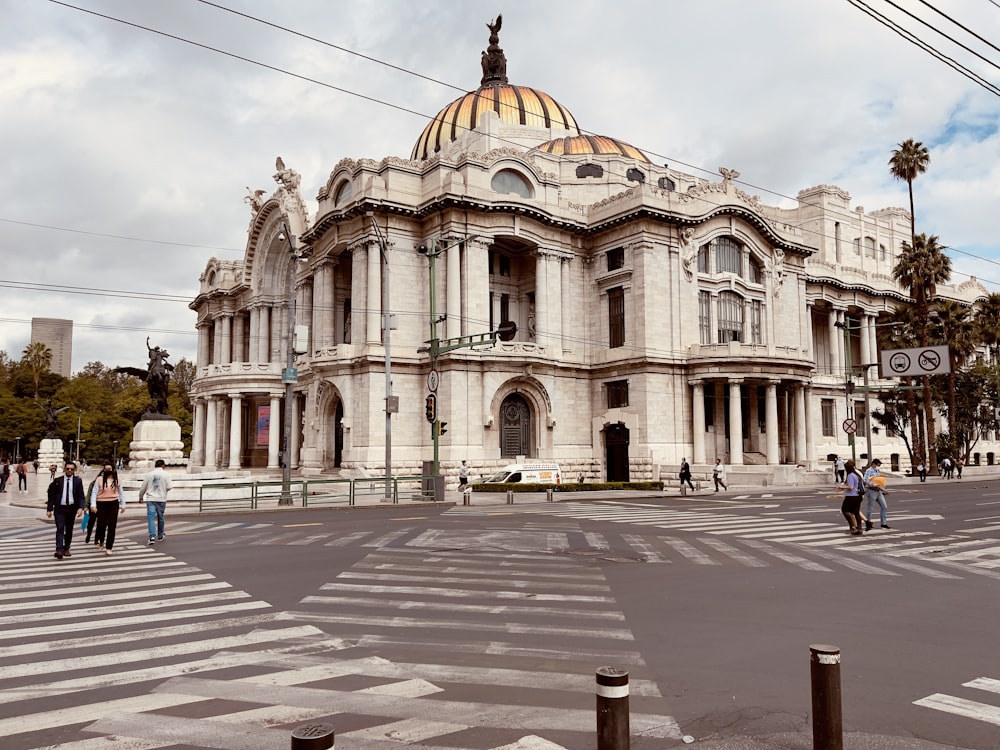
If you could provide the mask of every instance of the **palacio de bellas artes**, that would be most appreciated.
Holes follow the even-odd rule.
[[[560,463],[565,482],[665,480],[673,488],[682,457],[703,477],[721,457],[733,482],[753,484],[832,480],[830,457],[852,455],[843,424],[851,398],[858,423],[866,417],[862,393],[845,393],[847,369],[880,361],[876,329],[909,294],[892,279],[892,268],[911,232],[909,211],[894,207],[866,211],[840,186],[820,185],[800,190],[793,208],[774,207],[740,189],[737,169],[721,167],[713,180],[652,163],[641,150],[614,136],[590,134],[560,100],[517,80],[516,65],[508,63],[495,22],[481,60],[456,61],[456,68],[481,77],[480,87],[445,105],[415,138],[409,157],[341,158],[315,193],[315,211],[308,210],[299,173],[278,157],[274,193],[258,189],[247,196],[251,217],[243,260],[208,260],[192,308],[198,313],[198,368],[192,391],[196,423],[189,471],[278,470],[286,456],[279,438],[285,409],[292,409],[288,461],[298,476],[380,476],[390,439],[392,471],[419,475],[435,449],[426,398],[436,387],[436,418],[448,426],[438,439],[441,469],[452,488],[462,459],[480,476],[521,459]],[[890,430],[859,428],[855,447],[859,459],[870,451],[900,472],[911,469],[905,443]],[[938,296],[971,305],[988,292],[974,277],[960,285],[938,285]],[[294,369],[293,397],[286,405],[286,369]],[[872,367],[871,383],[897,386]],[[992,457],[997,443],[981,441],[977,450]],[[513,338],[496,334],[509,321],[517,325]]]

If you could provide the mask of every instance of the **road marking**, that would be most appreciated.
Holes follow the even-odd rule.
[[[706,565],[719,565],[720,563],[712,559],[707,555],[685,542],[681,540],[668,537],[659,537],[662,542],[674,549],[686,558],[691,560],[697,564]]]
[[[942,711],[1000,726],[1000,707],[938,693],[913,702],[916,705]]]

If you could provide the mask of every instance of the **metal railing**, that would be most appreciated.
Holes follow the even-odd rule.
[[[292,481],[286,495],[283,481],[249,481],[225,483],[205,483],[199,489],[198,503],[200,512],[275,509],[282,507],[308,507],[355,506],[359,500],[385,499],[385,477],[367,477],[350,479],[302,479]],[[428,491],[431,477],[417,475],[393,477],[390,496],[392,504],[408,501],[434,501],[433,490]]]

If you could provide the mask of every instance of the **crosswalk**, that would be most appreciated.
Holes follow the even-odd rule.
[[[973,538],[964,534],[937,534],[921,530],[905,531],[907,514],[893,514],[894,530],[877,530],[862,537],[847,536],[844,523],[805,518],[775,510],[765,510],[754,515],[733,512],[725,506],[711,509],[673,509],[651,504],[611,501],[521,506],[516,514],[647,527],[670,532],[683,532],[685,536],[623,533],[620,538],[645,562],[665,562],[680,558],[695,564],[713,565],[728,562],[753,567],[765,566],[776,558],[810,571],[827,572],[841,565],[871,575],[899,575],[906,572],[938,578],[954,578],[974,575],[1000,578],[1000,538],[986,537]],[[473,511],[474,515],[500,517],[496,512],[483,508]],[[444,513],[471,515],[468,508],[455,508]]]
[[[306,721],[328,721],[337,727],[337,742],[362,750],[384,750],[408,746],[478,750],[567,750],[592,743],[594,670],[606,664],[628,668],[632,678],[632,726],[636,737],[678,739],[680,734],[601,573],[582,562],[545,553],[548,533],[527,534],[518,542],[500,531],[483,537],[448,532],[399,530],[351,540],[371,552],[302,602],[297,611],[285,612],[159,550],[121,538],[112,558],[81,546],[70,559],[52,560],[50,536],[0,539],[0,746],[7,750],[123,748],[288,748],[291,729]],[[485,551],[484,542],[508,546]]]
[[[377,652],[388,664],[366,670],[368,677],[391,674],[411,680],[378,691],[386,701],[377,712],[394,720],[391,724],[337,733],[353,748],[400,732],[407,741],[430,747],[534,748],[551,750],[591,746],[595,719],[593,707],[594,669],[607,664],[625,668],[630,672],[632,736],[676,740],[682,736],[636,646],[603,573],[584,561],[551,554],[552,532],[534,531],[428,529],[394,546],[380,546],[302,601],[297,610],[280,614],[277,620],[314,624],[344,639]]]

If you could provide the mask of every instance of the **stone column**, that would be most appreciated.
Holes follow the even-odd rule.
[[[801,384],[797,384],[794,388],[793,396],[795,429],[794,434],[794,443],[795,461],[800,464],[806,465],[807,461],[806,428],[805,399],[804,388]]]
[[[877,316],[873,315],[869,317],[870,332],[869,337],[870,350],[869,351],[869,363],[878,363],[879,359],[878,351],[877,328]]]
[[[847,310],[836,310],[836,317],[837,321],[840,325],[837,329],[837,334],[838,367],[835,374],[841,379],[846,378],[847,372],[847,350],[848,342],[845,334],[848,333],[846,326],[847,324]]]
[[[238,313],[234,316],[233,323],[233,334],[232,357],[232,362],[242,362],[246,343],[246,316],[242,313]]]
[[[203,323],[198,325],[198,344],[197,363],[198,367],[206,367],[211,363],[208,328],[209,323]]]
[[[743,464],[743,447],[741,385],[742,379],[729,379],[729,421],[730,443],[730,465],[739,466]]]
[[[367,317],[364,313],[368,306],[368,294],[366,281],[367,269],[366,255],[363,250],[364,245],[358,245],[352,255],[352,306],[350,330],[351,334],[351,343],[360,346],[366,341],[365,334],[365,328]]]
[[[293,394],[292,403],[292,430],[289,439],[289,466],[294,469],[300,467],[300,449],[301,407],[299,394]]]
[[[233,317],[231,313],[226,313],[221,320],[222,334],[221,355],[220,364],[229,364],[233,361],[232,352],[232,329]]]
[[[249,357],[249,361],[253,363],[260,363],[260,307],[254,307],[250,309],[250,326]]]
[[[222,345],[223,341],[222,330],[222,315],[213,320],[214,345],[212,355],[212,362],[215,364],[222,364]]]
[[[453,242],[446,251],[446,276],[445,285],[446,299],[445,304],[446,322],[445,329],[447,338],[454,338],[463,335],[462,324],[461,300],[462,286],[461,263],[461,254],[464,243],[460,242]]]
[[[547,328],[545,329],[547,350],[555,356],[561,356],[562,328],[562,297],[561,288],[563,260],[558,256],[550,255],[546,274],[547,282],[547,298],[546,316]]]
[[[548,255],[539,249],[536,258],[535,309],[535,330],[534,341],[540,345],[548,344],[548,336],[550,332],[549,323],[548,273]]]
[[[780,452],[777,395],[777,389],[778,381],[768,381],[766,388],[765,420],[766,434],[766,460],[768,465],[776,465],[780,463]]]
[[[837,311],[831,309],[828,315],[828,320],[829,372],[834,375],[841,373],[841,365],[839,360],[840,342],[843,336],[841,330],[836,327],[837,319]]]
[[[270,352],[270,342],[272,333],[271,324],[271,308],[268,306],[262,306],[259,310],[260,323],[259,328],[258,344],[259,362],[268,363],[271,361]]]
[[[230,393],[230,429],[229,452],[229,469],[233,470],[237,470],[241,468],[242,439],[242,398],[240,393]]]
[[[813,336],[813,311],[814,305],[810,302],[807,306],[806,322],[803,345],[807,356],[811,358],[815,362],[816,357]],[[773,337],[768,337],[769,342],[774,341]],[[770,318],[774,316],[767,316]]]
[[[205,461],[204,466],[208,469],[213,470],[217,469],[217,402],[215,397],[206,397],[205,402],[206,415],[205,424]]]
[[[195,412],[194,410],[191,464],[195,466],[205,466],[205,419],[206,415],[205,402],[203,399],[197,399],[194,404]]]
[[[807,385],[803,385],[803,389],[805,428],[805,454],[800,460],[808,469],[812,469],[814,458],[812,454],[815,444],[815,433],[813,421],[814,417],[814,405],[813,405],[811,388]]]
[[[279,454],[281,431],[281,425],[280,410],[283,393],[279,392],[271,392],[270,397],[269,428],[268,443],[268,458],[267,469],[274,469],[280,468],[279,461]]]
[[[858,365],[863,365],[869,363],[870,351],[871,351],[870,342],[870,316],[863,313],[860,317],[860,356],[862,360]]]
[[[705,440],[706,427],[705,423],[704,398],[704,385],[701,380],[691,381],[692,393],[692,441],[693,445],[692,462],[696,464],[702,464],[706,462]]]
[[[381,325],[382,311],[381,288],[381,263],[379,247],[375,242],[367,243],[367,308],[366,325],[367,343],[376,345],[381,343]]]
[[[570,329],[570,321],[571,315],[561,315],[565,306],[560,303],[560,318],[561,322],[560,341],[560,349],[564,352],[572,350],[572,332]],[[563,258],[560,264],[560,284],[559,289],[561,298],[567,294],[571,294],[571,261],[567,258]]]

